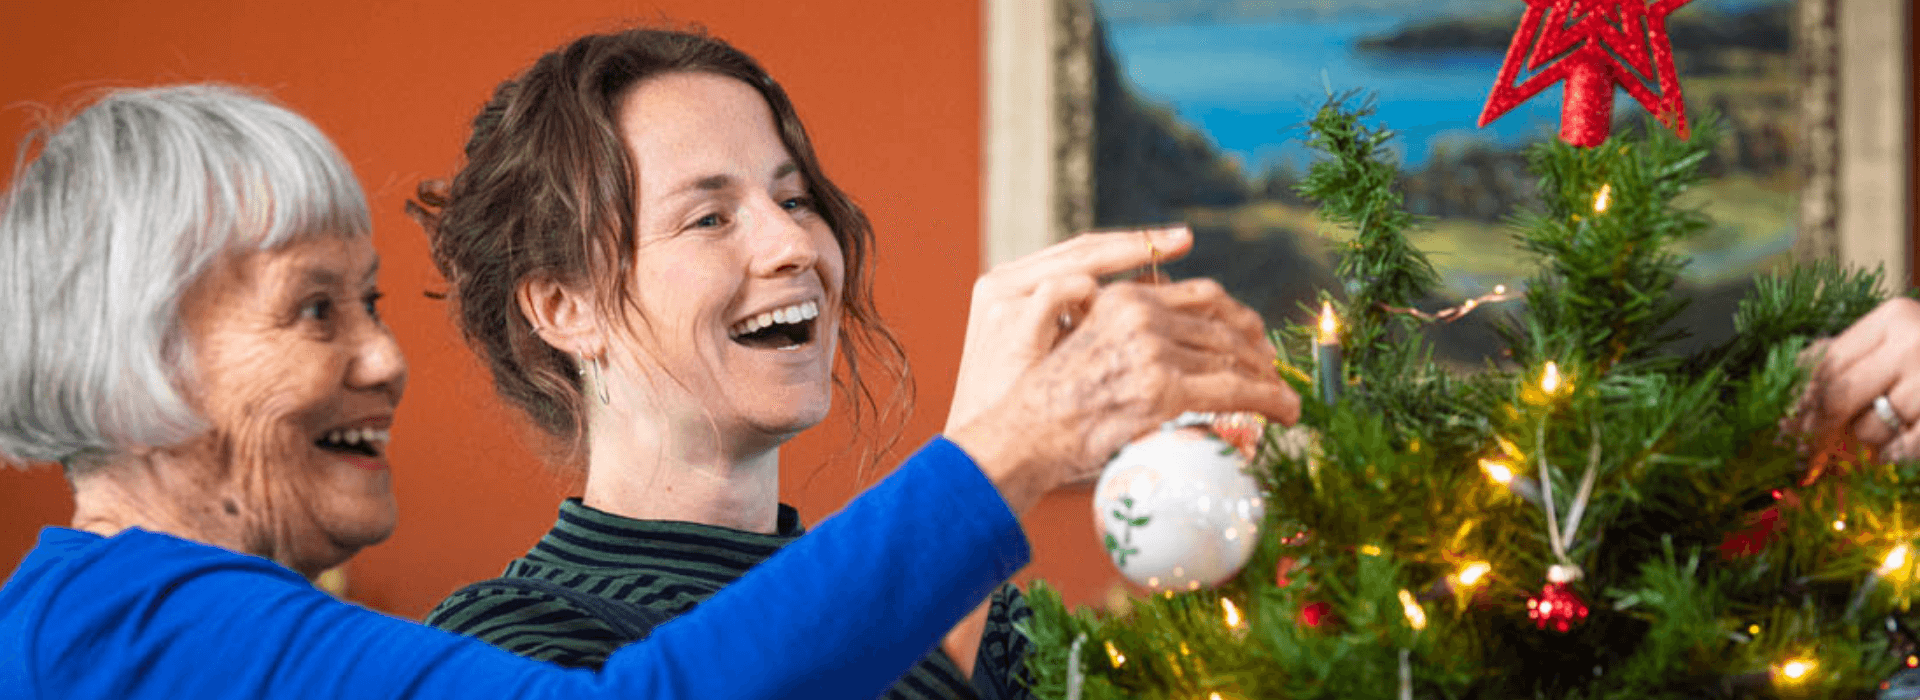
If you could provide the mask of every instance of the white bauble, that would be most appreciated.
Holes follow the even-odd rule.
[[[1095,488],[1093,503],[1097,527],[1115,565],[1129,580],[1156,591],[1191,590],[1216,585],[1230,578],[1245,565],[1256,545],[1265,507],[1256,481],[1245,472],[1246,456],[1204,427],[1165,428],[1125,447],[1107,464]]]

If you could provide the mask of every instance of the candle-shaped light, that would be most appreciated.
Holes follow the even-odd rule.
[[[1540,386],[1543,392],[1551,398],[1558,390],[1562,382],[1562,378],[1555,362],[1548,361],[1543,369]]]
[[[1338,318],[1334,315],[1330,302],[1323,301],[1314,351],[1316,366],[1315,383],[1322,401],[1329,406],[1338,400],[1343,379],[1342,350],[1339,339]]]
[[[1113,668],[1118,668],[1126,662],[1127,658],[1124,654],[1119,651],[1111,641],[1104,641],[1103,645],[1109,659]]]
[[[1604,214],[1610,206],[1611,196],[1611,188],[1610,184],[1603,184],[1596,194],[1593,205],[1593,210],[1595,214]]]

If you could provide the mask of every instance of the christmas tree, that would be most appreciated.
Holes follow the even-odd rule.
[[[1032,687],[1043,698],[1871,698],[1911,679],[1895,673],[1920,664],[1915,635],[1903,618],[1916,591],[1914,544],[1920,523],[1907,524],[1903,504],[1920,499],[1920,464],[1888,464],[1863,451],[1812,443],[1782,427],[1807,386],[1810,340],[1837,332],[1880,302],[1879,275],[1820,262],[1763,275],[1737,312],[1733,340],[1686,357],[1665,352],[1684,301],[1673,290],[1684,264],[1672,245],[1708,228],[1704,216],[1673,204],[1695,182],[1717,135],[1712,118],[1699,118],[1689,140],[1654,124],[1588,148],[1550,141],[1528,152],[1541,203],[1512,221],[1517,246],[1540,261],[1521,301],[1495,305],[1508,355],[1474,374],[1452,374],[1434,362],[1422,329],[1510,296],[1505,290],[1438,313],[1412,309],[1436,284],[1434,269],[1405,236],[1419,221],[1401,208],[1385,130],[1368,125],[1368,105],[1348,95],[1330,98],[1311,120],[1311,145],[1324,155],[1298,189],[1321,204],[1321,217],[1353,233],[1336,269],[1345,287],[1326,301],[1341,323],[1331,334],[1300,326],[1276,333],[1277,366],[1308,401],[1298,428],[1269,427],[1250,464],[1266,507],[1250,563],[1220,587],[1138,597],[1124,611],[1070,611],[1041,583],[1029,593]],[[1315,347],[1337,342],[1346,359],[1339,367],[1314,366]]]

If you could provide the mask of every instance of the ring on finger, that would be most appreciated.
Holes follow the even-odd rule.
[[[1893,408],[1887,395],[1883,394],[1874,398],[1872,404],[1872,411],[1893,433],[1897,435],[1904,431],[1906,422]]]

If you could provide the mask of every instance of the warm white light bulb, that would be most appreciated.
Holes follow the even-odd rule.
[[[1815,666],[1813,661],[1796,659],[1783,664],[1780,668],[1781,675],[1790,680],[1800,680],[1809,674]]]
[[[1463,567],[1456,577],[1461,584],[1467,586],[1473,586],[1485,575],[1490,571],[1490,565],[1485,562],[1474,562]]]
[[[1596,214],[1604,214],[1610,205],[1611,195],[1611,188],[1610,184],[1603,184],[1602,188],[1597,193],[1594,200],[1593,209]]]
[[[1427,619],[1423,609],[1407,589],[1402,589],[1397,593],[1410,626],[1416,631],[1423,630],[1427,623]]]
[[[1243,619],[1240,612],[1230,599],[1222,597],[1220,600],[1223,610],[1223,618],[1226,626],[1230,629],[1239,629],[1243,624]]]
[[[1546,363],[1543,371],[1541,381],[1541,387],[1544,392],[1551,394],[1557,391],[1561,382],[1561,378],[1560,373],[1555,362],[1550,361]]]
[[[1906,544],[1902,544],[1897,546],[1885,556],[1880,567],[1876,570],[1876,574],[1884,576],[1906,565],[1910,548]]]
[[[1479,464],[1491,480],[1504,485],[1509,484],[1513,478],[1512,468],[1502,461],[1486,459],[1480,459]]]

